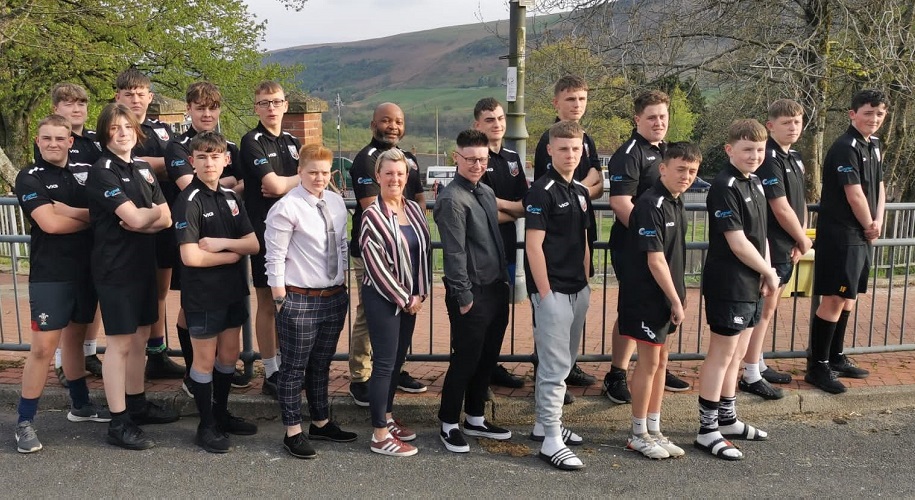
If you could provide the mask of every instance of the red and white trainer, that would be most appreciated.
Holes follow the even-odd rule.
[[[400,440],[393,435],[389,433],[387,437],[381,441],[377,441],[373,435],[370,447],[372,452],[378,453],[383,455],[399,457],[411,456],[417,454],[418,450],[417,448]]]
[[[392,435],[402,442],[406,442],[414,440],[417,436],[413,431],[406,427],[397,419],[392,419],[387,421],[387,428],[391,435]]]

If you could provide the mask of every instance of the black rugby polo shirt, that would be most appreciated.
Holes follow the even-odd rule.
[[[835,141],[828,151],[823,164],[823,182],[817,226],[819,240],[824,237],[833,242],[848,244],[865,244],[864,230],[855,217],[845,194],[844,185],[861,184],[872,217],[876,216],[880,184],[883,180],[883,172],[881,144],[878,138],[871,136],[868,141],[851,125],[845,133]]]
[[[39,158],[33,166],[20,171],[16,178],[14,191],[29,222],[31,239],[29,258],[30,263],[29,282],[53,282],[74,281],[88,277],[90,251],[92,247],[92,237],[90,229],[68,234],[48,234],[37,224],[32,216],[32,212],[39,207],[57,202],[76,208],[87,208],[88,204],[85,187],[78,183],[73,174],[66,168],[57,167]]]
[[[144,161],[135,159],[129,164],[106,149],[102,157],[91,169],[87,183],[88,202],[92,224],[94,241],[92,253],[92,274],[96,283],[107,284],[119,284],[131,282],[136,277],[155,273],[155,235],[128,231],[120,226],[120,219],[114,212],[123,203],[130,201],[138,208],[150,208],[152,204],[163,205],[166,201],[150,165]]]
[[[631,196],[634,203],[640,195],[653,186],[660,177],[659,166],[662,161],[665,146],[664,142],[657,146],[653,145],[634,129],[631,138],[620,146],[612,155],[608,166],[610,183],[609,196]],[[616,250],[622,250],[627,244],[627,228],[617,219],[612,226],[609,241],[610,247]]]
[[[771,138],[767,141],[766,150],[766,158],[755,174],[760,178],[767,200],[773,200],[778,198],[785,197],[800,222],[803,223],[806,211],[804,169],[799,152],[792,150],[786,152]],[[767,202],[767,233],[771,254],[771,260],[773,264],[782,264],[791,262],[791,251],[796,242],[779,223]]]
[[[75,174],[78,182],[84,185],[87,177],[89,168],[101,157],[101,149],[97,141],[97,136],[95,131],[84,128],[81,134],[70,132],[73,139],[73,144],[68,151],[68,169]],[[37,161],[41,156],[37,144],[33,144],[33,156]]]
[[[201,238],[208,237],[238,239],[254,231],[242,203],[232,190],[219,187],[216,191],[212,190],[196,177],[176,199],[173,217],[176,239],[179,246],[185,244],[197,244]],[[201,312],[223,308],[249,295],[244,263],[241,259],[233,264],[210,267],[182,267],[181,290],[181,305],[186,311]]]
[[[480,181],[492,188],[497,198],[509,201],[521,201],[529,190],[523,168],[523,163],[516,152],[503,147],[498,153],[489,149],[489,159],[486,171]],[[517,238],[515,222],[499,223],[499,227],[507,262],[511,264],[516,262]]]
[[[636,202],[630,218],[632,230],[627,232],[630,240],[627,246],[632,250],[633,279],[622,283],[632,305],[666,304],[668,299],[652,275],[648,265],[647,252],[662,252],[668,265],[674,285],[681,300],[685,297],[685,245],[684,241],[686,233],[685,211],[680,197],[674,198],[658,179],[655,185],[644,192]]]
[[[266,215],[278,198],[265,198],[262,193],[262,178],[271,172],[281,177],[289,177],[297,175],[300,145],[300,141],[290,133],[282,131],[278,137],[272,134],[259,122],[257,126],[246,134],[241,141],[241,173],[245,183],[245,204],[252,223],[258,230],[259,234],[263,234]]]
[[[166,124],[156,120],[147,117],[141,125],[141,129],[146,137],[145,141],[141,144],[137,144],[133,151],[134,156],[143,157],[165,157],[165,153],[168,143],[172,137],[172,133],[170,127]]]
[[[185,175],[194,175],[194,170],[190,160],[191,153],[190,146],[191,141],[198,133],[192,126],[184,133],[172,139],[168,144],[165,151],[165,163],[169,181],[163,184],[163,190],[170,204],[173,203],[180,191],[175,183],[177,179]],[[227,152],[229,156],[229,163],[225,168],[221,177],[233,177],[240,179],[235,168],[240,156],[238,146],[231,141],[227,141]]]
[[[732,301],[757,301],[760,296],[760,274],[742,263],[733,252],[727,242],[724,232],[741,230],[757,251],[764,256],[766,251],[766,201],[760,180],[755,174],[743,175],[734,165],[728,164],[714,179],[708,193],[707,200],[709,247],[703,271],[703,293],[706,297]]]
[[[524,200],[526,229],[545,231],[543,247],[551,290],[568,294],[577,292],[589,284],[584,269],[584,257],[587,246],[585,239],[586,231],[589,226],[587,211],[588,190],[576,180],[568,184],[557,171],[550,169],[544,176],[534,182]],[[529,264],[525,259],[526,282],[532,284],[529,289],[531,293],[536,292]]]

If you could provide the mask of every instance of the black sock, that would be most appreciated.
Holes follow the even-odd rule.
[[[127,411],[130,413],[135,414],[144,412],[146,408],[146,401],[145,392],[140,392],[142,393],[132,395],[128,394],[126,396],[126,401]]]
[[[190,335],[188,329],[179,325],[176,325],[179,343],[182,351],[182,355],[185,362],[186,370],[186,376],[189,376],[191,367],[193,363],[193,349]]]
[[[205,427],[214,425],[213,405],[212,401],[214,384],[210,382],[203,383],[192,380],[188,380],[188,385],[194,395],[194,399],[198,410],[200,421],[200,426]]]
[[[233,377],[234,373],[226,374],[214,369],[213,376],[213,396],[214,404],[213,408],[214,414],[218,417],[223,417],[228,414],[227,405]]]
[[[611,365],[610,372],[611,376],[619,377],[620,376],[625,377],[627,373],[627,371],[621,368]]]
[[[112,422],[118,421],[123,422],[130,422],[132,421],[127,410],[120,412],[110,412],[112,417]]]
[[[719,406],[719,402],[706,400],[701,397],[698,397],[699,405],[700,428],[699,433],[705,434],[718,431]]]
[[[836,323],[827,321],[815,315],[813,321],[810,341],[811,345],[810,347],[811,359],[813,361],[827,362],[829,357],[829,350],[836,327]]]
[[[836,325],[834,334],[831,340],[829,356],[830,361],[836,359],[843,351],[844,340],[848,322],[849,321],[850,311],[843,310],[840,315]]]
[[[737,420],[736,407],[736,397],[726,397],[722,396],[718,408],[718,425],[723,426],[734,424]]]
[[[75,380],[68,380],[68,389],[73,407],[79,409],[89,403],[89,392],[86,383],[85,377],[82,377]]]

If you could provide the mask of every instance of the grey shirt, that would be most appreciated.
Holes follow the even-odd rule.
[[[439,231],[444,252],[444,280],[447,291],[455,297],[460,306],[465,306],[473,302],[472,286],[508,281],[507,270],[501,238],[498,227],[496,199],[493,190],[482,182],[475,185],[457,173],[453,180],[442,191],[437,198],[432,212]]]

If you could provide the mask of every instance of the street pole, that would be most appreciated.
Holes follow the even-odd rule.
[[[505,137],[506,147],[517,152],[522,162],[521,169],[527,177],[530,170],[527,166],[526,152],[527,140],[529,136],[526,126],[524,104],[525,82],[526,18],[526,8],[534,0],[510,0],[510,40],[506,83],[507,87],[506,133]],[[523,301],[527,295],[523,262],[524,257],[523,246],[519,246],[517,253],[513,299],[517,303]],[[525,218],[519,218],[516,222],[516,241],[523,242],[525,234]]]

